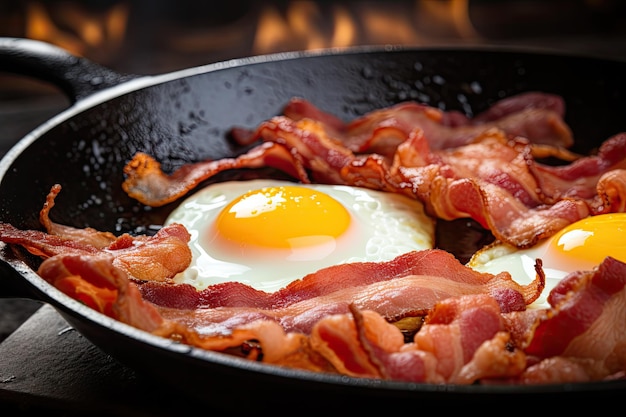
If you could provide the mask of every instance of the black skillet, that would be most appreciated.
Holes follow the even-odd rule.
[[[380,47],[279,54],[217,63],[158,76],[122,75],[52,46],[25,39],[0,39],[0,70],[33,76],[50,82],[65,91],[73,105],[20,140],[0,162],[0,220],[22,228],[39,228],[38,213],[52,184],[60,183],[63,187],[50,216],[58,223],[116,232],[153,233],[176,203],[157,209],[149,209],[127,197],[121,188],[123,165],[139,150],[153,155],[168,171],[188,162],[234,155],[242,151],[226,140],[232,126],[252,127],[278,113],[292,96],[304,97],[322,109],[348,120],[365,112],[406,100],[416,100],[448,110],[459,110],[471,115],[484,110],[498,99],[531,90],[562,95],[567,105],[566,120],[574,130],[577,152],[590,152],[611,135],[626,130],[626,62],[536,51],[486,48],[457,48],[415,49]],[[35,274],[40,259],[3,244],[0,248],[0,293],[6,297],[27,297],[51,304],[75,328],[97,346],[130,367],[200,401],[232,411],[277,410],[291,412],[331,410],[340,403],[343,410],[372,412],[379,405],[389,412],[414,412],[422,407],[449,410],[453,406],[493,406],[494,402],[509,401],[530,412],[545,401],[558,404],[561,409],[593,401],[618,400],[626,391],[626,381],[532,386],[467,386],[415,384],[343,377],[269,366],[217,353],[190,348],[137,330],[99,314],[58,292]],[[277,172],[260,170],[256,172],[232,172],[219,176],[216,180],[273,175]]]

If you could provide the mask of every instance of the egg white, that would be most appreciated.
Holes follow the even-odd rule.
[[[422,203],[401,195],[343,185],[297,184],[324,192],[342,204],[352,216],[351,224],[347,231],[336,240],[335,244],[288,250],[262,250],[256,255],[248,251],[245,256],[225,249],[223,245],[216,244],[207,232],[222,209],[233,200],[249,191],[263,188],[295,184],[291,182],[271,180],[251,180],[247,181],[230,181],[209,185],[184,200],[167,218],[166,224],[179,223],[187,228],[191,236],[190,244],[192,259],[190,266],[174,278],[176,282],[190,284],[201,290],[212,284],[237,281],[267,292],[275,291],[295,280],[325,267],[343,263],[367,261],[387,261],[409,251],[428,249],[434,246],[435,220],[425,214]]]
[[[518,249],[514,246],[504,243],[495,243],[484,248],[475,253],[467,264],[471,268],[477,271],[486,273],[497,274],[501,272],[509,272],[512,278],[521,285],[527,285],[535,279],[536,275],[535,267],[536,259],[541,257],[544,262],[544,252],[543,247],[547,245],[547,240],[533,247],[526,249]],[[545,267],[545,263],[543,270],[545,274],[546,284],[542,293],[538,299],[528,306],[532,308],[546,308],[550,307],[547,301],[547,297],[549,293],[557,284],[560,280],[566,276],[569,272],[562,270]]]
[[[476,252],[466,265],[478,271],[496,274],[507,270],[513,279],[520,284],[529,284],[537,275],[534,267],[537,259],[541,259],[546,281],[545,287],[540,297],[528,307],[535,308],[550,308],[547,298],[554,287],[565,277],[575,271],[589,271],[594,269],[607,255],[626,262],[626,213],[614,213],[586,217],[567,226],[554,235],[539,242],[530,248],[520,249],[506,243],[496,242]]]

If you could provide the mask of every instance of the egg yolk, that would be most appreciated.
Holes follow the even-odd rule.
[[[567,256],[572,262],[587,261],[595,265],[601,263],[605,257],[610,256],[626,263],[626,213],[612,213],[601,215],[591,216],[566,227],[556,234],[552,240],[553,248]]]
[[[279,187],[269,187],[251,191],[235,199],[222,210],[216,220],[216,229],[221,236],[243,248],[252,245],[269,248],[281,248],[290,249],[317,245],[333,241],[340,236],[348,229],[351,220],[349,212],[336,200],[324,193],[310,188],[294,186],[281,186]]]

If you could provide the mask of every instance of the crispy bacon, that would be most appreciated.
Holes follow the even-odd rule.
[[[540,295],[545,285],[545,279],[540,268],[535,280],[527,286],[522,286],[513,281],[508,273],[495,275],[478,273],[464,266],[448,252],[435,249],[405,253],[390,261],[380,263],[370,262],[337,265],[322,269],[306,276],[273,293],[266,293],[237,282],[212,285],[200,291],[186,284],[147,282],[140,287],[144,298],[160,307],[163,316],[175,321],[183,321],[189,326],[207,332],[224,333],[243,323],[261,318],[276,320],[287,330],[308,333],[317,320],[326,315],[347,312],[350,304],[360,309],[375,311],[391,322],[405,317],[424,315],[440,300],[465,294],[489,294],[499,301],[502,311],[514,311],[523,309]]]
[[[622,211],[626,205],[626,133],[608,139],[601,147],[597,155],[577,158],[571,164],[558,167],[544,166],[535,159],[534,145],[528,139],[503,128],[503,120],[528,111],[561,113],[562,105],[553,97],[530,93],[509,99],[476,120],[467,120],[415,103],[406,103],[373,112],[347,124],[296,98],[287,106],[285,115],[274,117],[262,123],[252,132],[235,131],[239,142],[250,143],[260,140],[261,144],[239,158],[200,162],[183,167],[168,176],[160,170],[158,163],[145,154],[139,154],[125,166],[126,180],[123,187],[131,196],[148,205],[161,205],[181,197],[201,181],[224,169],[269,166],[285,170],[301,181],[352,185],[403,194],[423,202],[429,215],[447,220],[471,217],[493,233],[495,238],[521,248],[531,246],[539,240],[550,236],[565,226],[589,215]],[[455,130],[471,127],[472,135],[460,144],[442,146],[424,123],[415,123],[415,113],[437,125],[436,133],[443,128]],[[541,145],[540,156],[574,157],[562,151],[567,142],[559,142],[559,146]]]
[[[531,168],[541,190],[554,199],[559,198],[586,199],[589,203],[592,214],[598,214],[612,212],[624,212],[626,205],[626,133],[620,133],[610,138],[601,145],[596,155],[580,159],[568,165],[558,166],[552,166],[533,164]]]
[[[470,122],[481,123],[497,120],[501,118],[530,108],[535,109],[546,109],[554,112],[562,118],[565,114],[565,103],[562,97],[552,94],[548,94],[541,92],[532,91],[530,92],[522,93],[499,100],[492,104],[484,111],[475,116]]]
[[[571,274],[551,295],[552,308],[545,310],[528,310],[501,315],[498,304],[485,294],[446,298],[434,307],[412,343],[403,345],[399,331],[374,313],[351,310],[352,318],[348,315],[336,315],[319,321],[311,335],[311,344],[339,370],[349,375],[384,378],[398,378],[406,381],[467,384],[479,381],[486,383],[512,383],[521,384],[583,382],[625,377],[626,365],[624,350],[624,321],[621,313],[626,303],[626,264],[608,257],[596,270]],[[407,373],[393,373],[400,362]],[[523,326],[524,341],[517,338]]]
[[[308,340],[304,335],[296,333],[287,333],[275,322],[263,320],[246,323],[236,328],[228,336],[218,336],[204,337],[181,324],[164,319],[154,305],[142,299],[138,288],[126,271],[115,266],[114,257],[110,254],[104,252],[99,254],[61,254],[45,259],[38,270],[39,274],[59,290],[99,312],[142,330],[161,336],[188,343],[193,346],[220,351],[236,346],[241,346],[245,341],[255,340],[260,342],[263,347],[264,361],[270,363],[278,362],[305,369],[319,371],[330,371],[333,369],[318,354],[308,347]]]
[[[141,296],[136,286],[130,280],[126,272],[115,265],[113,255],[102,252],[98,254],[61,254],[53,256],[44,260],[37,273],[55,287],[71,297],[82,302],[93,309],[137,328],[151,332],[160,328],[163,324],[163,320],[158,311],[154,306],[141,300]]]
[[[200,291],[188,285],[175,284],[170,278],[190,265],[189,234],[180,224],[164,227],[154,236],[118,236],[88,228],[78,229],[52,222],[48,214],[61,187],[53,186],[39,215],[45,231],[22,230],[0,222],[0,241],[22,247],[43,259],[37,273],[58,289],[102,313],[148,332],[204,349],[229,352],[265,363],[353,376],[428,383],[481,384],[505,383],[522,384],[593,381],[626,377],[626,320],[626,264],[608,256],[595,270],[573,272],[550,292],[547,309],[526,309],[544,290],[542,263],[537,260],[535,281],[525,287],[514,282],[507,272],[496,275],[478,273],[459,263],[451,254],[438,249],[410,252],[387,262],[337,265],[314,272],[271,294],[234,282],[215,285]],[[429,213],[444,219],[471,217],[490,229],[498,239],[524,247],[585,216],[618,211],[626,208],[626,133],[609,138],[594,156],[577,158],[563,150],[570,132],[562,127],[563,103],[558,97],[532,93],[504,100],[473,119],[410,102],[374,112],[347,124],[301,100],[293,100],[282,115],[261,124],[254,132],[237,131],[239,141],[263,142],[239,157],[187,165],[168,176],[150,156],[140,153],[125,167],[127,193],[149,204],[158,205],[172,201],[221,170],[270,166],[283,170],[299,180],[347,184],[401,193],[421,200]],[[551,168],[534,160],[538,154],[532,142],[541,143],[540,155],[563,156],[573,163]],[[408,341],[395,321],[416,315],[424,320]]]
[[[172,277],[187,268],[191,260],[191,253],[187,243],[189,239],[189,234],[181,224],[174,224],[163,228],[153,236],[132,237],[126,234],[119,237],[107,248],[99,248],[88,244],[80,240],[73,240],[67,235],[63,236],[53,235],[38,230],[20,230],[7,223],[0,223],[0,240],[7,243],[21,245],[32,254],[45,258],[57,255],[85,255],[105,253],[110,253],[113,257],[114,264],[128,272],[136,280],[162,280]],[[72,231],[69,236],[77,235]]]
[[[524,350],[529,357],[529,365],[516,380],[517,383],[582,382],[616,377],[623,378],[626,370],[626,321],[623,314],[626,303],[626,264],[608,256],[597,268],[591,271],[579,271],[569,274],[551,292],[547,300],[553,308],[546,310],[528,310],[521,313],[515,312],[504,315],[507,325],[517,345]]]
[[[533,298],[540,293],[535,291],[540,282],[539,278],[530,285],[534,290],[521,287],[512,280],[508,274],[494,276],[487,282],[455,280],[454,273],[445,271],[446,266],[451,263],[442,262],[440,272],[436,275],[408,275],[369,284],[354,283],[350,286],[333,290],[322,295],[310,296],[299,301],[272,308],[259,308],[252,298],[246,306],[185,309],[159,307],[164,318],[183,323],[203,333],[227,333],[235,327],[247,322],[261,318],[278,321],[287,331],[309,333],[314,324],[322,318],[330,314],[347,313],[349,305],[354,305],[357,309],[374,311],[391,322],[409,316],[423,316],[441,300],[466,294],[495,294],[507,288],[519,293],[518,299],[522,299],[522,292],[534,293]],[[347,264],[344,269],[349,273],[352,264]],[[516,302],[516,309],[527,304]],[[323,275],[328,271],[323,269],[316,274]]]
[[[185,321],[163,317],[154,306],[141,298],[134,284],[124,277],[124,271],[113,269],[110,257],[90,255],[59,255],[45,261],[39,273],[61,289],[73,288],[78,299],[86,282],[106,289],[110,292],[88,290],[91,295],[98,294],[100,304],[88,303],[97,309],[127,323],[162,336],[171,337],[198,347],[221,351],[255,340],[261,345],[264,362],[289,365],[305,369],[338,372],[352,376],[382,378],[418,382],[467,384],[482,381],[492,383],[497,380],[507,383],[572,382],[609,378],[624,371],[622,322],[616,318],[596,317],[594,326],[604,326],[606,334],[615,335],[601,345],[575,340],[567,342],[572,352],[577,352],[577,345],[585,344],[584,353],[554,355],[534,364],[530,358],[535,353],[528,347],[514,346],[509,331],[511,314],[522,320],[527,314],[529,323],[547,316],[559,317],[562,305],[554,307],[542,315],[533,310],[500,315],[499,304],[487,294],[477,294],[446,298],[435,305],[412,343],[405,344],[400,330],[377,313],[350,305],[346,311],[327,315],[317,320],[309,336],[301,332],[287,331],[275,321],[258,316],[240,323],[229,332],[204,334]],[[614,274],[622,274],[626,264],[605,260],[604,269],[595,273],[608,279]],[[626,303],[624,284],[615,284],[609,305],[622,309]],[[596,331],[591,327],[585,330],[585,339],[595,338]],[[558,342],[559,336],[568,329],[563,327],[550,336]],[[578,298],[569,308],[585,309]]]
[[[69,254],[73,253],[80,254],[99,253],[101,249],[85,243],[80,240],[76,241],[37,230],[20,230],[7,223],[0,223],[0,240],[6,243],[19,245],[25,248],[29,252],[44,259],[62,253]]]
[[[145,299],[136,280],[122,267],[116,265],[114,251],[107,248],[94,251],[58,250],[41,250],[43,261],[38,271],[42,277],[65,293],[102,313],[151,333],[209,350],[228,351],[240,347],[244,357],[269,363],[361,377],[371,377],[420,382],[468,384],[477,382],[530,383],[593,380],[622,377],[626,368],[623,340],[626,328],[620,314],[626,307],[626,264],[608,257],[595,271],[573,273],[559,284],[548,298],[553,307],[543,310],[504,311],[506,297],[495,297],[500,290],[511,291],[508,275],[492,277],[474,272],[437,250],[413,253],[377,268],[372,264],[345,264],[323,270],[294,285],[294,297],[278,309],[266,310],[241,307],[222,307],[187,309],[163,308]],[[403,299],[418,302],[425,295],[433,301],[427,309],[425,322],[410,343],[405,343],[400,329],[390,323],[388,311],[396,311],[395,303]],[[348,276],[352,268],[395,276],[351,289],[315,289],[315,275]],[[33,247],[47,247],[30,241],[42,238],[40,234],[2,226],[2,241]],[[438,271],[437,275],[411,275],[414,261],[425,271]],[[408,288],[411,298],[391,296]],[[243,348],[251,342],[257,343],[260,350]],[[298,329],[308,321],[309,332]],[[439,293],[434,299],[428,285]],[[482,288],[459,293],[457,289]]]
[[[243,155],[236,158],[226,158],[218,160],[185,165],[169,176],[161,171],[160,163],[150,156],[141,152],[137,153],[133,158],[123,169],[128,178],[123,182],[122,187],[128,195],[148,205],[159,206],[169,203],[184,195],[204,180],[222,171],[240,168],[257,168],[266,166],[280,169],[304,182],[308,182],[308,177],[297,154],[291,153],[288,149],[267,142],[255,148]]]
[[[570,274],[567,278],[559,282],[548,297],[548,302],[557,309],[555,313],[542,319],[534,329],[532,336],[524,350],[529,353],[542,358],[560,355],[594,359],[606,361],[608,366],[619,366],[626,370],[626,358],[623,354],[625,347],[618,351],[613,350],[618,346],[626,346],[626,319],[622,316],[624,303],[626,302],[626,264],[608,256],[594,271],[585,272],[581,271]],[[611,331],[607,333],[607,324],[611,320]],[[556,333],[560,334],[559,338],[550,337]],[[622,318],[614,320],[615,315]]]
[[[318,319],[310,337],[301,332],[287,331],[275,321],[256,317],[223,334],[204,334],[183,320],[174,320],[163,316],[161,311],[141,297],[137,287],[123,270],[115,267],[111,255],[105,253],[98,255],[57,255],[45,260],[38,271],[40,275],[65,293],[93,308],[118,320],[155,334],[176,339],[195,346],[220,351],[238,346],[255,339],[262,348],[264,362],[292,366],[310,370],[338,372],[353,376],[372,377],[409,381],[471,383],[467,377],[463,377],[464,364],[470,363],[475,351],[502,328],[498,304],[494,299],[484,294],[447,299],[433,309],[425,326],[413,345],[405,345],[399,329],[390,324],[379,314],[369,310],[362,311],[352,304],[344,314],[330,314]],[[458,344],[459,349],[435,349],[431,342],[436,339],[445,344]],[[520,355],[500,352],[505,357],[516,358]],[[473,376],[477,379],[476,365],[472,362]],[[450,369],[450,360],[460,362]],[[492,362],[485,369],[495,369]]]
[[[437,358],[428,352],[414,350],[403,352],[404,341],[401,333],[398,328],[390,324],[377,314],[370,311],[360,311],[353,307],[350,314],[336,315],[327,317],[319,321],[313,329],[310,339],[311,346],[331,363],[338,372],[349,376],[391,379],[416,382],[423,382],[427,381],[435,383],[443,382],[442,378],[436,373]]]
[[[348,315],[337,315],[318,321],[311,335],[311,345],[330,361],[340,372],[353,376],[382,378],[418,382],[470,384],[484,377],[518,376],[526,366],[525,354],[520,350],[508,351],[506,343],[508,339],[498,305],[491,297],[482,294],[449,298],[437,304],[428,317],[427,321],[416,335],[412,343],[405,344],[399,330],[376,314],[370,311],[351,310],[352,318]]]
[[[49,232],[33,230],[20,230],[7,223],[0,223],[0,241],[20,245],[33,254],[45,259],[57,255],[96,255],[107,253],[113,256],[113,264],[130,274],[132,278],[143,281],[155,280],[159,281],[168,279],[187,268],[191,261],[191,253],[188,243],[190,236],[188,231],[181,224],[173,224],[162,228],[153,236],[143,236],[131,237],[128,233],[118,237],[89,228],[80,229],[54,223],[49,218],[49,211],[54,205],[54,199],[62,189],[58,184],[53,186],[40,213],[40,219],[43,225],[47,227]]]
[[[533,282],[526,286],[522,286],[513,281],[508,273],[495,275],[477,272],[464,266],[448,252],[436,249],[432,250],[408,252],[386,262],[368,262],[334,265],[310,274],[272,293],[256,290],[244,284],[233,282],[212,285],[203,290],[198,290],[187,284],[174,284],[151,282],[144,283],[141,287],[144,298],[158,305],[179,309],[189,309],[227,307],[251,307],[268,310],[288,307],[297,303],[320,297],[330,296],[340,291],[375,291],[366,286],[379,286],[382,291],[386,282],[402,278],[411,277],[414,284],[424,287],[424,291],[436,291],[428,294],[417,294],[414,300],[407,300],[412,306],[413,311],[424,311],[432,306],[433,302],[447,293],[464,292],[486,292],[502,296],[503,302],[502,308],[512,311],[520,309],[536,300],[543,289],[545,281],[541,268]],[[505,297],[504,292],[510,289],[520,297]],[[429,283],[429,276],[450,282],[446,286],[433,278]],[[396,319],[403,314],[395,313]],[[397,298],[402,295],[398,291]]]
[[[110,232],[101,232],[89,227],[85,228],[75,228],[53,222],[49,217],[49,212],[54,206],[56,196],[61,192],[61,186],[58,184],[54,184],[47,196],[39,217],[41,224],[50,235],[56,235],[72,241],[81,243],[98,248],[104,248],[108,246],[116,240],[116,236]]]
[[[561,148],[572,144],[571,132],[561,119],[564,109],[561,97],[537,93],[528,93],[506,99],[472,121],[455,112],[445,113],[435,108],[415,103],[403,103],[390,108],[374,111],[347,124],[301,99],[294,98],[284,108],[284,117],[276,117],[261,125],[255,132],[235,127],[232,134],[240,144],[249,144],[262,137],[265,124],[278,125],[280,131],[291,129],[288,122],[297,122],[300,131],[317,131],[316,139],[297,149],[292,140],[288,149],[266,145],[254,149],[241,157],[202,162],[185,166],[168,176],[161,172],[160,164],[148,155],[139,152],[123,169],[128,178],[123,184],[124,190],[132,197],[148,205],[161,206],[182,196],[202,181],[219,172],[228,169],[268,166],[282,169],[304,182],[309,182],[303,166],[316,170],[317,182],[332,182],[334,171],[340,169],[353,159],[353,152],[376,154],[391,158],[397,146],[406,140],[407,136],[417,129],[427,132],[433,149],[464,145],[481,133],[499,126],[505,130],[512,125],[512,133],[519,136],[523,132],[538,131],[537,124],[522,114],[528,111],[550,112],[558,122],[546,124],[555,126],[556,135],[549,139],[549,135],[537,139],[537,143],[548,143]],[[522,123],[510,123],[499,119],[518,118]],[[267,142],[283,143],[281,139],[263,138]],[[308,136],[297,132],[300,141],[306,142]],[[318,143],[319,137],[330,138],[324,143]],[[329,176],[326,181],[322,181],[322,176]],[[305,153],[305,147],[309,147],[311,151]],[[316,161],[322,164],[315,168]],[[526,125],[534,128],[521,128]],[[330,163],[331,169],[325,167]]]
[[[573,143],[572,133],[563,120],[565,109],[563,99],[558,96],[534,92],[528,92],[504,99],[491,106],[488,110],[472,119],[466,117],[457,112],[445,112],[433,107],[414,102],[405,102],[382,109],[372,111],[348,123],[343,123],[335,117],[322,111],[306,100],[293,97],[282,112],[285,116],[295,121],[306,119],[315,120],[326,126],[332,136],[338,137],[347,148],[356,153],[380,153],[384,155],[392,154],[396,146],[405,140],[408,135],[417,128],[423,131],[428,140],[431,148],[437,150],[462,146],[472,142],[474,138],[493,128],[504,131],[510,137],[522,136],[528,138],[532,143],[545,144],[557,147],[570,147]]]
[[[427,159],[426,143],[421,135],[414,135],[400,147],[393,167],[406,185],[417,198],[425,203],[426,211],[438,218],[449,220],[470,217],[492,232],[497,239],[519,247],[530,247],[539,240],[551,236],[565,226],[593,213],[593,207],[597,206],[595,200],[576,199],[557,195],[546,195],[539,186],[537,180],[530,167],[537,165],[532,159],[527,145],[522,141],[507,140],[498,132],[490,132],[475,143],[459,149],[441,152]],[[611,171],[621,178],[626,172]],[[615,196],[616,200],[623,197]]]
[[[485,295],[479,296],[453,298],[438,304],[430,313],[425,324],[414,337],[415,348],[433,352],[438,358],[438,372],[447,382],[462,383],[472,383],[481,378],[495,374],[499,376],[519,374],[525,367],[525,355],[520,351],[508,352],[506,344],[508,340],[505,330],[499,307],[496,301]],[[488,346],[482,346],[487,342]]]

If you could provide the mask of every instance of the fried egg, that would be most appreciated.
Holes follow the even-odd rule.
[[[536,274],[534,267],[536,258],[541,258],[546,278],[546,286],[540,298],[530,306],[544,308],[549,306],[546,300],[549,293],[559,281],[571,272],[591,270],[603,261],[608,255],[626,263],[626,213],[612,213],[588,217],[567,226],[554,235],[527,249],[517,249],[511,245],[499,243],[488,246],[475,253],[466,265],[476,270],[496,274],[503,271],[508,271],[514,280],[521,284],[526,284],[533,280]]]
[[[179,283],[188,283],[201,290],[212,284],[234,281],[241,282],[263,291],[272,292],[323,267],[350,262],[390,260],[405,252],[433,248],[435,220],[425,214],[422,203],[401,195],[342,185],[304,184],[271,180],[223,181],[207,186],[186,199],[167,217],[166,224],[179,223],[185,226],[191,235],[190,246],[192,253],[192,264],[173,279]]]

